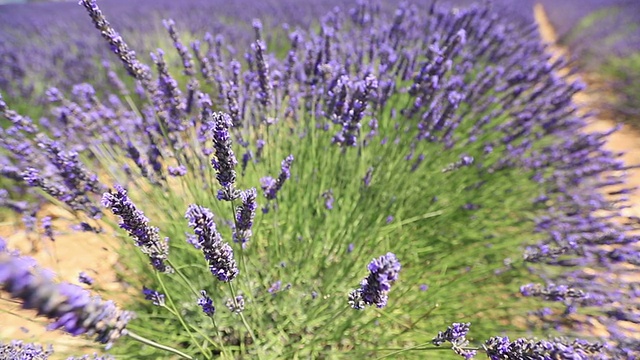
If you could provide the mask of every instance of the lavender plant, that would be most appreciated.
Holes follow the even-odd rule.
[[[336,8],[320,18],[317,30],[290,29],[290,44],[279,58],[265,39],[268,27],[253,21],[252,43],[243,54],[225,50],[223,37],[209,36],[185,46],[177,21],[164,22],[180,62],[176,70],[168,64],[165,51],[153,51],[154,70],[136,55],[93,0],[82,0],[82,6],[130,77],[131,86],[115,81],[111,94],[101,96],[89,84],[76,85],[70,95],[57,89],[48,90],[50,116],[36,123],[5,106],[0,109],[11,125],[1,132],[3,176],[29,189],[35,201],[22,209],[6,196],[2,204],[33,215],[39,203],[51,202],[71,210],[84,230],[100,229],[103,235],[122,238],[123,279],[139,293],[125,306],[136,311],[137,318],[127,323],[128,336],[119,339],[112,352],[159,359],[170,353],[186,358],[314,358],[390,356],[425,358],[420,344],[431,342],[430,349],[449,341],[454,352],[442,352],[442,358],[483,351],[493,359],[528,354],[542,358],[559,354],[537,340],[509,341],[502,332],[518,337],[526,333],[596,337],[579,331],[595,318],[608,328],[607,349],[558,341],[567,356],[608,350],[610,356],[638,354],[623,321],[633,320],[635,285],[620,273],[633,271],[636,222],[620,215],[625,206],[622,174],[629,167],[601,147],[608,133],[584,134],[585,121],[570,99],[581,87],[556,72],[565,62],[547,57],[532,26],[506,22],[485,6],[451,10],[402,3],[395,12],[362,0],[345,9]],[[476,333],[497,335],[481,347],[473,347],[468,325],[441,333],[433,343],[429,338],[456,319],[473,322]],[[542,299],[552,300],[548,311],[528,314],[543,306]],[[2,285],[18,283],[12,271]],[[527,329],[519,325],[525,317],[533,322]]]

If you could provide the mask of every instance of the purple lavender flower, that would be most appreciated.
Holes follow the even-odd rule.
[[[5,359],[10,360],[14,359],[19,360],[47,360],[53,353],[53,349],[51,345],[46,348],[38,344],[26,343],[16,340],[6,343],[0,341],[0,359]]]
[[[290,168],[294,160],[293,155],[290,155],[282,161],[281,166],[281,171],[277,179],[273,179],[272,177],[264,177],[260,180],[261,182],[261,188],[263,189],[265,197],[270,200],[276,199],[278,191],[281,189],[286,180],[290,178]]]
[[[371,183],[373,177],[374,167],[369,167],[365,175],[362,180],[365,187],[369,187]]]
[[[227,299],[227,300],[225,304],[228,309],[233,313],[238,314],[244,311],[245,305],[245,301],[243,295],[239,295],[234,298],[236,299],[231,298]]]
[[[228,114],[218,112],[212,113],[212,120],[214,124],[212,131],[212,135],[214,147],[214,153],[215,157],[211,159],[211,164],[217,173],[216,178],[222,188],[218,196],[219,199],[229,201],[236,199],[238,195],[234,189],[236,178],[235,166],[238,164],[232,148],[232,142],[229,130],[232,126],[232,121]]]
[[[465,167],[472,165],[474,163],[474,159],[472,156],[466,155],[461,155],[459,160],[457,162],[450,164],[441,171],[444,172],[449,172]]]
[[[118,309],[112,301],[103,301],[99,296],[91,296],[89,292],[78,286],[67,283],[53,283],[50,274],[39,269],[33,269],[32,265],[36,260],[21,257],[11,256],[10,254],[0,253],[0,285],[3,290],[10,293],[11,297],[22,301],[22,307],[26,309],[36,309],[38,313],[55,321],[48,326],[48,330],[62,329],[74,336],[85,334],[89,336],[95,336],[95,341],[105,344],[110,344],[126,333],[125,327],[132,318],[135,314]]]
[[[280,291],[282,285],[282,281],[280,280],[277,281],[273,283],[272,284],[268,290],[269,293],[274,294],[279,291]]]
[[[180,177],[186,175],[187,171],[186,167],[184,165],[181,165],[176,167],[170,166],[168,166],[167,170],[170,176],[176,177]]]
[[[467,349],[469,342],[466,337],[470,327],[470,323],[454,323],[444,332],[439,332],[437,336],[433,338],[432,343],[437,346],[439,346],[446,342],[451,343],[453,352],[467,359],[471,359],[476,355],[477,350]]]
[[[44,234],[52,241],[55,241],[53,233],[52,224],[52,218],[49,216],[45,216],[47,217],[43,217],[41,221],[43,230],[44,230]]]
[[[184,217],[189,220],[189,226],[193,228],[195,233],[198,237],[198,242],[202,249],[204,256],[208,263],[211,273],[221,281],[226,282],[231,281],[236,277],[239,272],[234,258],[233,249],[225,242],[217,231],[215,223],[213,219],[213,215],[209,209],[198,205],[192,204],[188,208]]]
[[[237,243],[241,243],[244,247],[252,235],[252,228],[257,206],[256,197],[257,199],[257,192],[255,188],[251,188],[251,189],[244,191],[239,195],[242,202],[238,207],[236,211],[235,222],[235,227],[233,233],[233,241]]]
[[[125,189],[118,185],[115,185],[115,193],[111,190],[103,195],[102,202],[103,206],[111,209],[113,214],[119,216],[121,220],[120,227],[128,232],[130,236],[134,239],[136,246],[140,247],[141,251],[149,256],[151,263],[156,270],[168,273],[174,270],[164,262],[168,260],[168,239],[161,241],[158,234],[158,228],[149,226],[149,220],[145,217],[143,212],[137,209],[135,205],[129,198]]]
[[[210,317],[212,317],[215,313],[215,306],[213,305],[213,301],[207,294],[205,290],[201,290],[201,297],[198,299],[197,304],[201,307],[204,314]]]
[[[333,209],[333,204],[334,200],[333,191],[330,189],[322,194],[322,195],[325,200],[325,208],[329,210]]]
[[[81,272],[80,272],[78,276],[78,280],[79,282],[90,286],[93,285],[94,281],[94,279],[85,272],[83,271]]]
[[[544,340],[538,341],[519,338],[512,342],[506,337],[492,337],[483,344],[483,349],[491,360],[509,360],[532,359],[555,359],[564,360],[587,359],[592,358],[603,350],[603,345],[596,343],[591,343],[581,340],[576,340],[569,342],[563,340],[549,341]]]
[[[155,290],[145,287],[144,286],[142,292],[145,297],[146,300],[151,300],[154,305],[159,306],[164,306],[165,304],[165,295]]]
[[[520,290],[521,294],[528,297],[532,296],[535,297],[541,297],[546,300],[551,301],[563,301],[571,298],[576,299],[585,298],[586,294],[582,290],[571,288],[565,285],[548,284],[546,287],[539,284],[528,284],[522,286]]]
[[[386,306],[389,292],[393,283],[397,280],[401,265],[394,254],[390,252],[371,261],[367,268],[370,272],[369,276],[361,280],[360,289],[352,290],[349,295],[349,303],[352,308],[359,310],[363,309],[367,306],[376,305],[379,309]]]

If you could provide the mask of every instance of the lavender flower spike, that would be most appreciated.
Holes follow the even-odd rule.
[[[98,296],[91,296],[89,292],[78,286],[67,283],[54,283],[48,273],[42,270],[32,268],[33,260],[26,258],[13,256],[3,252],[0,256],[0,288],[10,293],[11,297],[22,301],[22,307],[26,309],[36,309],[39,315],[43,315],[55,321],[48,326],[48,330],[62,329],[74,336],[84,334],[88,336],[95,336],[95,341],[105,344],[110,344],[126,333],[126,325],[134,317],[133,313],[121,310],[111,301],[104,301]]]
[[[382,308],[386,306],[391,285],[398,279],[398,275],[401,268],[401,264],[393,253],[390,252],[371,261],[368,267],[370,274],[366,278],[361,281],[360,288],[350,292],[349,297],[349,303],[352,308],[359,310],[364,309],[365,306],[375,304],[378,308]]]
[[[465,338],[470,328],[471,323],[453,323],[445,332],[439,332],[437,336],[433,338],[432,343],[437,346],[439,346],[446,342],[451,343],[453,351],[466,359],[471,359],[477,354],[476,350],[466,349],[470,342]]]
[[[252,228],[257,206],[256,197],[257,199],[257,192],[255,188],[252,188],[241,193],[240,197],[242,201],[242,203],[236,211],[235,220],[236,224],[233,234],[233,241],[237,243],[242,243],[243,247],[246,245],[252,235]]]
[[[0,359],[41,360],[39,359],[45,360],[49,358],[49,356],[53,354],[53,349],[50,345],[46,348],[42,347],[41,345],[29,343],[23,343],[22,341],[14,340],[9,343],[4,343],[0,340]]]
[[[208,316],[211,317],[215,314],[215,307],[213,303],[213,301],[207,294],[205,290],[201,290],[201,297],[197,300],[198,305],[202,308],[203,313]]]
[[[233,249],[226,243],[222,239],[216,228],[211,211],[208,208],[193,204],[188,207],[185,216],[189,221],[189,226],[193,228],[195,233],[198,237],[198,243],[201,248],[208,263],[211,273],[221,281],[228,282],[235,278],[239,272],[234,258]]]
[[[213,125],[212,134],[213,142],[215,153],[215,157],[210,160],[213,167],[217,171],[216,178],[222,188],[217,195],[220,200],[232,201],[240,195],[234,189],[236,178],[235,166],[237,165],[237,160],[232,149],[232,142],[229,130],[232,125],[232,120],[230,116],[224,113],[218,112],[212,114]]]
[[[112,213],[121,217],[120,227],[128,232],[130,236],[134,239],[136,246],[140,247],[142,252],[148,255],[151,263],[155,269],[162,272],[169,273],[174,270],[164,262],[168,259],[168,253],[169,249],[167,240],[161,241],[158,234],[158,228],[149,226],[149,220],[145,217],[144,213],[137,209],[129,198],[125,189],[118,185],[115,185],[115,193],[111,190],[103,195],[102,202],[103,206],[111,209]]]
[[[281,166],[281,172],[278,178],[274,179],[271,177],[264,177],[260,180],[262,189],[264,190],[264,194],[267,199],[271,200],[276,199],[278,191],[281,189],[285,181],[290,178],[290,168],[294,160],[293,155],[290,155],[282,161]]]
[[[571,343],[563,341],[548,341],[544,340],[538,341],[519,338],[511,342],[508,337],[492,337],[483,344],[483,349],[491,360],[532,359],[584,359],[591,358],[596,354],[601,352],[603,348],[602,344],[594,343],[590,343],[580,340],[575,340]]]

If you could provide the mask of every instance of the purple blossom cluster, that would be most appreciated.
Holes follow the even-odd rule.
[[[172,268],[167,264],[169,248],[168,239],[162,241],[159,236],[157,227],[153,227],[149,225],[149,221],[142,211],[138,210],[134,203],[129,198],[125,189],[116,184],[115,190],[104,193],[102,200],[103,206],[110,209],[113,214],[119,216],[121,221],[119,225],[123,229],[128,232],[142,252],[148,255],[152,266],[157,270],[163,272],[173,272]]]
[[[78,286],[67,283],[56,283],[52,281],[50,273],[33,267],[35,260],[16,256],[6,253],[0,253],[0,288],[9,293],[12,298],[19,299],[22,303],[23,308],[36,310],[38,314],[54,320],[48,327],[49,330],[62,329],[75,337],[82,334],[95,337],[95,341],[105,344],[111,344],[121,336],[126,334],[126,325],[133,318],[134,314],[120,309],[111,301],[105,301]]]
[[[37,344],[26,343],[14,340],[8,343],[0,342],[0,359],[9,359],[32,360],[46,360],[53,354],[53,350],[51,346],[47,348]]]
[[[466,338],[470,328],[471,323],[454,323],[443,332],[439,332],[437,336],[433,338],[432,343],[437,346],[440,346],[446,342],[449,342],[453,351],[466,359],[470,359],[474,358],[478,351],[469,348],[469,342]]]
[[[205,290],[201,290],[201,294],[202,296],[198,299],[197,304],[201,307],[204,314],[210,317],[212,317],[215,313],[215,306],[213,305],[213,301],[207,294]]]
[[[293,155],[289,155],[282,161],[281,166],[281,171],[277,179],[275,179],[269,176],[260,179],[261,185],[264,192],[264,196],[269,200],[273,200],[277,198],[277,194],[280,190],[284,184],[286,180],[290,178],[291,174],[290,169],[293,163],[294,159]]]
[[[389,253],[374,259],[368,264],[369,275],[361,281],[359,288],[351,291],[348,297],[350,306],[355,309],[361,310],[368,306],[374,305],[379,308],[384,308],[387,304],[388,298],[388,294],[393,284],[398,278],[401,267],[400,263],[394,253]]]
[[[491,360],[508,360],[531,359],[559,359],[574,360],[578,359],[583,360],[590,359],[602,354],[603,346],[597,343],[591,343],[581,340],[575,340],[570,342],[560,339],[551,341],[545,340],[533,340],[520,338],[511,342],[508,337],[492,337],[483,344],[483,349]]]
[[[253,223],[257,207],[257,192],[255,188],[252,188],[240,193],[241,203],[236,210],[235,219],[235,225],[233,233],[233,241],[237,243],[241,243],[243,247],[247,245],[245,244],[251,239]]]
[[[209,268],[212,274],[221,281],[226,282],[232,281],[239,273],[234,256],[233,250],[229,244],[223,241],[221,235],[217,232],[217,228],[213,218],[213,213],[207,208],[193,204],[188,207],[185,216],[189,223],[189,226],[193,228],[195,234],[198,238],[198,243],[209,265]]]

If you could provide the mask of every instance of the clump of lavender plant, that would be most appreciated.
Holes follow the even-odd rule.
[[[401,265],[394,254],[390,252],[371,261],[367,268],[370,272],[369,276],[365,278],[361,281],[360,288],[350,292],[349,297],[349,303],[352,308],[359,310],[363,309],[367,306],[376,305],[379,309],[386,306],[389,292],[393,283],[397,280]]]
[[[138,210],[128,196],[126,190],[122,187],[116,184],[115,191],[110,191],[104,194],[102,199],[102,203],[104,207],[110,208],[113,214],[119,216],[121,220],[120,227],[128,232],[130,236],[134,239],[135,245],[141,248],[141,251],[149,256],[152,266],[157,270],[163,272],[172,272],[173,270],[166,262],[168,258],[168,239],[161,241],[158,234],[158,228],[149,226],[149,221],[142,211]]]
[[[221,281],[226,282],[232,281],[239,273],[234,257],[233,250],[228,243],[224,242],[217,231],[212,212],[207,208],[198,205],[192,204],[188,208],[184,217],[189,220],[189,226],[193,228],[195,233],[198,237],[198,243],[201,248],[208,263],[211,273]]]

